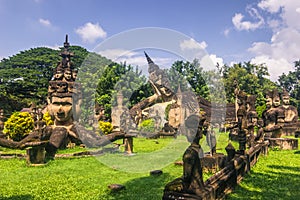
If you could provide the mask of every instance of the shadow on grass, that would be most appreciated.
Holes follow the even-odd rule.
[[[4,197],[0,196],[0,200],[30,200],[34,199],[33,196],[29,195],[16,195],[14,196],[8,197]]]
[[[231,200],[240,199],[262,199],[264,200],[275,199],[300,200],[300,174],[299,176],[300,171],[300,167],[283,166],[273,165],[269,165],[267,170],[263,173],[253,172],[245,177],[241,184],[236,187],[233,193],[226,198]]]
[[[125,185],[126,189],[118,192],[111,192],[110,195],[111,199],[133,200],[135,199],[142,200],[157,200],[162,199],[164,187],[166,183],[174,179],[174,177],[169,175],[168,173],[163,173],[162,175],[154,176],[148,176],[135,179],[132,180],[125,183]]]
[[[300,151],[295,151],[294,154],[300,154]]]

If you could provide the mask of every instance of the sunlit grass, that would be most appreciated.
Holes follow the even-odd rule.
[[[43,166],[37,167],[30,167],[26,165],[25,159],[0,159],[0,199],[71,199],[123,199],[127,200],[144,199],[161,199],[164,187],[167,183],[176,178],[182,176],[182,166],[173,165],[173,160],[180,160],[188,143],[184,142],[184,136],[179,136],[177,142],[173,137],[153,139],[139,138],[134,138],[134,156],[125,156],[122,139],[114,142],[121,145],[119,152],[111,153],[106,153],[101,156],[58,158]],[[270,151],[268,156],[259,158],[259,161],[251,171],[251,174],[244,179],[241,184],[228,199],[300,199],[299,189],[300,183],[300,155],[299,151]],[[217,133],[217,142],[218,140],[217,152],[227,153],[224,149],[228,143],[228,134],[222,133]],[[115,183],[126,185],[126,189],[118,192],[112,192],[108,189],[108,185]],[[58,153],[70,154],[90,150],[76,147],[72,149],[60,150]],[[161,169],[164,173],[160,176],[150,176],[150,169],[142,166],[152,166],[153,169]],[[0,147],[0,154],[16,152],[25,154],[25,150],[11,150]],[[119,164],[126,162],[131,163],[128,170],[117,169]],[[159,152],[165,152],[173,159],[167,162],[165,161]],[[141,156],[145,154],[153,156],[154,161],[143,160]],[[105,164],[101,158],[107,157],[111,161],[115,161],[114,164]],[[207,152],[204,137],[201,141],[201,144]],[[212,174],[204,174],[205,181]],[[237,142],[232,142],[235,148],[239,148]],[[167,163],[163,165],[155,165],[161,162]]]

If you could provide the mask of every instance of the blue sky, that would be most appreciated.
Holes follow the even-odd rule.
[[[257,64],[265,63],[269,68],[271,79],[276,80],[279,75],[293,69],[293,62],[300,59],[299,51],[300,47],[300,0],[188,0],[184,1],[134,0],[41,0],[0,0],[0,23],[1,27],[0,40],[0,58],[11,56],[22,50],[42,46],[54,48],[62,46],[65,34],[69,34],[69,40],[72,45],[79,45],[91,51],[95,51],[96,46],[123,32],[145,27],[157,27],[177,31],[192,39],[185,43],[190,48],[195,47],[195,43],[205,49],[208,55],[214,63],[225,64],[230,65],[235,62],[250,61]],[[138,54],[128,54],[127,59],[139,64]],[[123,49],[116,49],[113,53],[111,48],[104,56],[110,57],[109,53],[120,54]],[[158,54],[154,54],[154,60],[161,61]]]

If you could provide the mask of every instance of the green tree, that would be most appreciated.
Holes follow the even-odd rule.
[[[294,62],[295,66],[294,67],[294,71],[289,71],[288,75],[284,73],[280,76],[279,77],[278,81],[280,86],[288,91],[290,95],[291,104],[297,107],[298,111],[299,114],[300,112],[300,60]]]
[[[205,73],[200,65],[198,60],[196,59],[192,61],[194,62],[185,61],[187,62],[181,61],[175,61],[172,65],[168,72],[169,78],[174,92],[176,92],[178,88],[179,84],[181,88],[183,90],[191,90],[196,93],[196,95],[202,96],[204,98],[208,98],[209,94],[209,90],[205,77]]]
[[[239,88],[248,94],[256,95],[257,99],[256,104],[260,106],[264,105],[264,98],[266,90],[271,90],[278,87],[275,83],[265,77],[269,75],[267,67],[268,66],[262,65],[251,64],[250,62],[241,63],[235,64],[231,66],[224,65],[221,70],[223,78],[226,95],[227,102],[234,102],[235,100],[234,92],[235,86],[235,79],[238,83]]]
[[[53,70],[61,59],[59,55],[60,50],[55,50],[44,47],[38,47],[23,51],[15,55],[8,58],[4,58],[0,63],[0,72],[1,76],[0,81],[0,95],[1,107],[4,108],[6,113],[10,113],[14,111],[18,111],[22,108],[28,106],[31,102],[35,102],[37,104],[45,104],[47,95],[48,83],[51,79],[53,75]],[[83,61],[88,53],[87,49],[77,46],[71,46],[70,49],[75,55],[72,61],[76,67],[80,66],[82,61]]]

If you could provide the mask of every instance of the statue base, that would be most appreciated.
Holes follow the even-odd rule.
[[[271,148],[278,147],[283,150],[297,150],[298,148],[298,139],[288,138],[264,138],[268,140],[269,140],[269,145]]]
[[[26,149],[26,160],[28,165],[33,166],[44,165],[45,163],[45,147],[37,146],[33,147],[30,147]]]
[[[286,136],[294,136],[299,128],[300,128],[300,123],[291,123],[289,124],[285,124],[282,129],[282,134]]]
[[[205,153],[205,154],[202,160],[201,158],[201,163],[203,168],[203,172],[210,172],[215,173],[224,167],[226,163],[226,156],[223,154],[222,153],[218,153],[211,155],[209,153]]]

